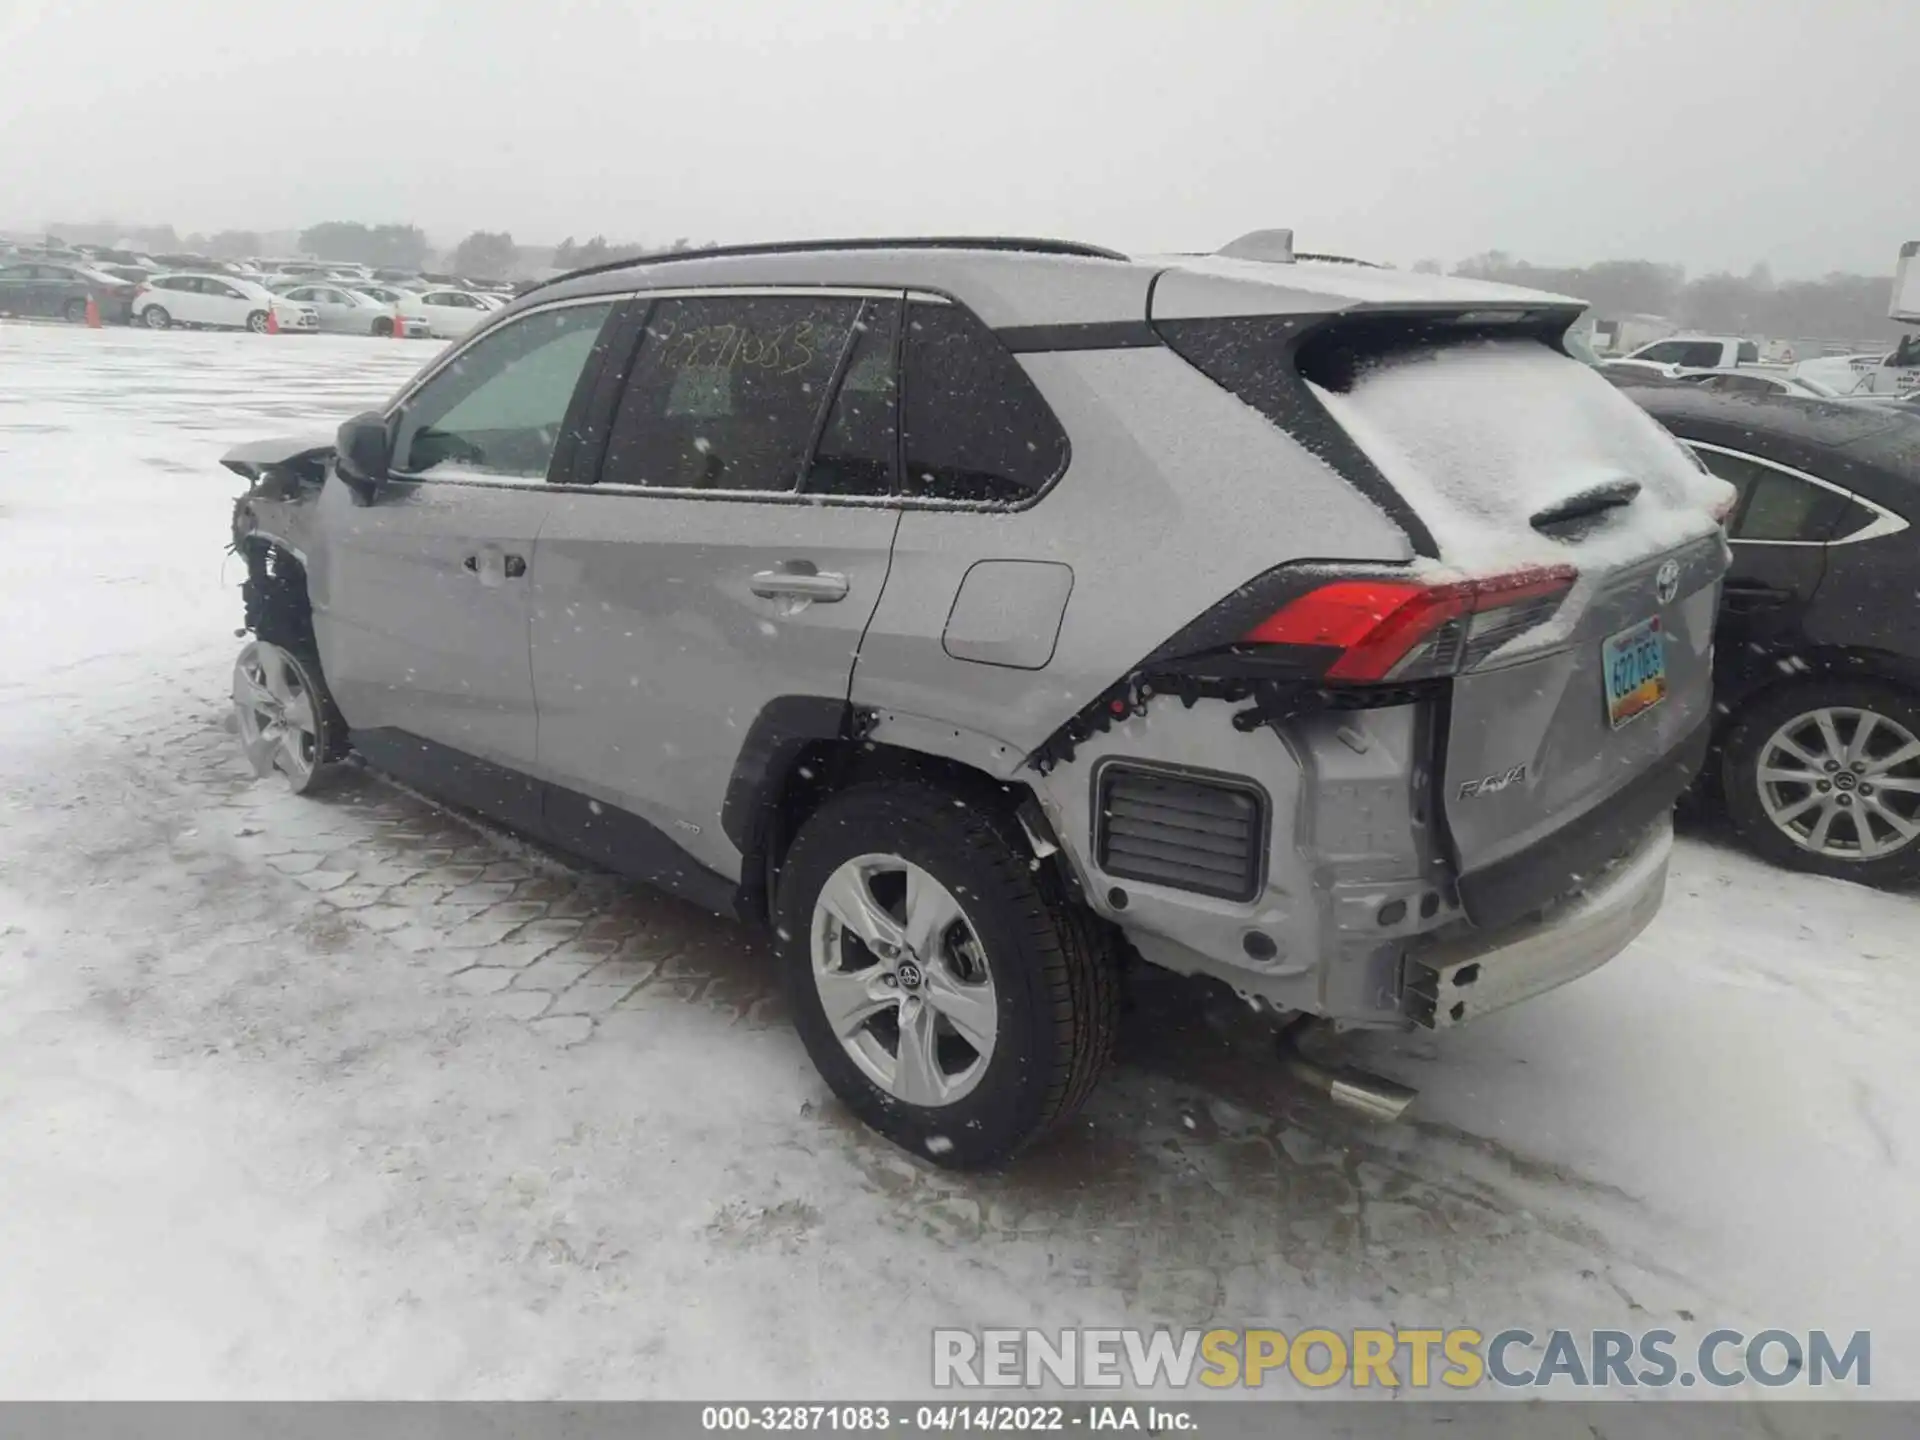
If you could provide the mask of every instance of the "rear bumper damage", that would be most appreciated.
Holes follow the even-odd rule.
[[[1573,980],[1618,954],[1652,920],[1662,902],[1671,844],[1671,802],[1697,768],[1700,735],[1690,736],[1605,804],[1569,823],[1537,848],[1500,889],[1496,924],[1473,914],[1427,795],[1428,723],[1418,705],[1303,717],[1249,732],[1233,725],[1230,706],[1156,703],[1125,726],[1087,738],[1076,761],[1045,774],[1035,790],[1091,908],[1122,930],[1143,960],[1175,973],[1217,978],[1254,1005],[1278,1014],[1316,1016],[1341,1029],[1449,1028]],[[1261,863],[1234,871],[1247,887],[1194,892],[1244,826],[1233,826],[1225,803],[1217,816],[1169,811],[1162,831],[1141,831],[1132,817],[1163,800],[1119,793],[1102,780],[1117,765],[1171,771],[1249,795]],[[1136,826],[1123,840],[1153,856],[1185,826],[1194,831],[1193,853],[1173,854],[1154,875],[1132,854],[1125,869],[1101,833],[1123,816]]]
[[[1655,917],[1663,900],[1672,845],[1671,823],[1664,817],[1650,827],[1635,846],[1600,877],[1598,883],[1529,923],[1491,933],[1477,931],[1409,950],[1404,961],[1403,990],[1408,1018],[1429,1029],[1447,1029],[1537,995],[1592,971],[1622,951]]]

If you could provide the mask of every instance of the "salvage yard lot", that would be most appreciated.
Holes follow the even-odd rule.
[[[1424,1091],[1410,1124],[1371,1129],[1282,1081],[1263,1026],[1238,1005],[1144,976],[1110,1077],[1070,1132],[1000,1177],[956,1177],[903,1156],[840,1112],[791,1034],[765,949],[751,933],[483,831],[359,770],[321,801],[252,778],[226,725],[241,568],[224,550],[234,480],[216,459],[238,441],[321,429],[388,396],[431,350],[340,338],[0,328],[0,878],[0,1396],[908,1396],[928,1389],[934,1325],[1329,1325],[1873,1329],[1875,1394],[1920,1396],[1920,1324],[1908,1278],[1920,1271],[1920,1122],[1913,1024],[1920,1016],[1920,900],[1777,872],[1697,838],[1681,843],[1665,912],[1626,955],[1578,984],[1445,1037],[1367,1041],[1369,1062]]]

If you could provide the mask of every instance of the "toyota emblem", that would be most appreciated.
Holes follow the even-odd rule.
[[[1677,561],[1669,559],[1660,566],[1656,575],[1656,593],[1659,602],[1664,605],[1672,602],[1677,596],[1680,578],[1680,567]]]

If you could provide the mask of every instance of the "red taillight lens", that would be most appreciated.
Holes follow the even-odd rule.
[[[1293,600],[1244,635],[1244,644],[1337,648],[1341,652],[1324,671],[1326,681],[1364,683],[1452,674],[1551,616],[1578,575],[1570,565],[1522,570],[1490,577],[1429,584],[1393,578],[1350,578],[1331,581]]]

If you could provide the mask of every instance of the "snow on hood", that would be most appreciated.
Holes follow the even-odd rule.
[[[1634,559],[1700,536],[1713,526],[1705,511],[1728,494],[1726,483],[1705,474],[1674,438],[1600,375],[1535,341],[1501,339],[1425,348],[1368,368],[1347,394],[1312,387],[1320,401],[1430,527],[1445,564],[1476,571],[1529,564],[1609,564]],[[1530,516],[1590,489],[1625,481],[1639,483],[1639,496],[1575,546],[1533,530]]]

